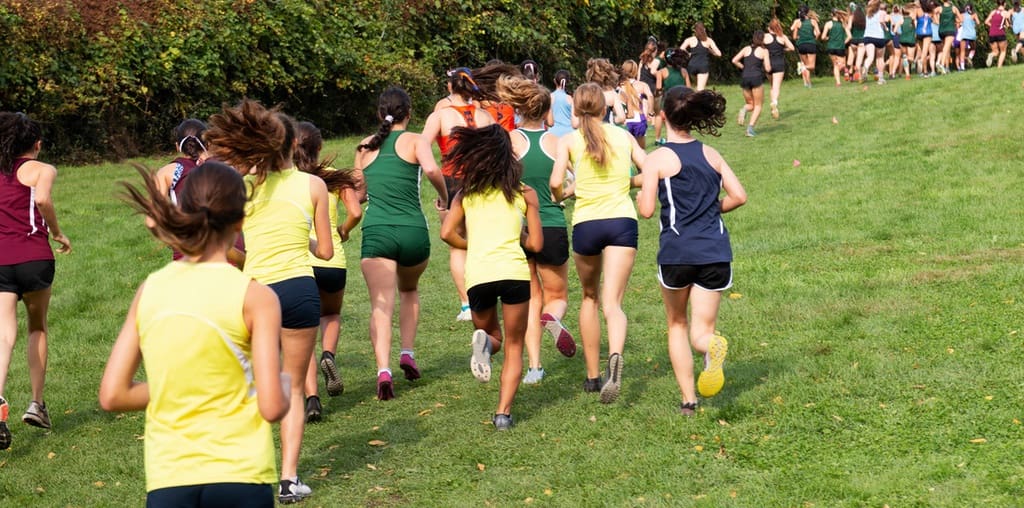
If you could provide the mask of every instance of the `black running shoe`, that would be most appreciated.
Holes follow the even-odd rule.
[[[324,350],[320,360],[320,368],[323,375],[327,392],[329,396],[334,397],[342,394],[344,390],[344,385],[336,367],[334,354]]]
[[[583,384],[583,391],[589,393],[593,393],[600,392],[602,387],[603,381],[600,376],[596,378],[587,378]]]
[[[306,398],[305,413],[305,419],[306,423],[313,423],[321,421],[323,408],[318,396],[314,395]]]

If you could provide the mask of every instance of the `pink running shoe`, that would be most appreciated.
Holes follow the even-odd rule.
[[[400,367],[403,371],[406,379],[412,381],[420,378],[421,374],[418,368],[414,358],[407,354],[403,354],[400,358]]]
[[[377,386],[377,396],[378,400],[383,401],[390,400],[394,398],[393,384],[391,375],[387,372],[382,372],[378,375]]]
[[[541,314],[541,323],[544,328],[555,340],[556,347],[560,353],[567,357],[574,357],[577,346],[571,334],[558,319],[548,313]]]

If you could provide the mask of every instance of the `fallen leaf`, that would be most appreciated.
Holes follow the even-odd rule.
[[[737,300],[743,298],[743,295],[739,293],[735,292],[731,292],[728,297],[732,300]]]
[[[739,494],[735,491],[731,491],[729,495],[732,498],[736,498],[738,495]]]
[[[700,452],[702,452],[704,448],[703,447],[702,445],[695,445],[694,447],[695,451]]]
[[[369,464],[369,463],[365,466],[370,470],[375,471],[379,469],[373,464]]]
[[[341,445],[336,445],[330,445],[328,448],[329,451],[332,451],[338,448]]]
[[[381,492],[387,490],[385,487],[379,486],[375,486],[367,490],[368,493],[377,492]]]
[[[40,494],[45,493],[45,489],[41,486],[37,486],[35,489],[35,492]]]
[[[1021,425],[1021,421],[1019,419],[1015,418],[1012,421],[1013,424],[1017,425]]]
[[[718,421],[719,425],[724,426],[730,426],[730,425],[727,421],[723,419],[719,419]]]
[[[477,463],[476,468],[477,466],[478,471],[482,471],[481,472],[485,471],[486,467],[483,463]]]
[[[950,347],[946,349],[948,354],[953,354],[955,350],[951,347]]]
[[[970,443],[975,444],[982,444],[987,442],[987,439],[983,438],[976,438],[969,440]]]
[[[319,477],[323,478],[328,476],[329,472],[330,474],[331,469],[326,467],[324,468],[320,468],[319,473]]]
[[[838,117],[833,116],[832,119],[832,123],[834,124],[838,124],[839,122],[837,118]]]
[[[376,431],[380,429],[380,427],[378,426],[374,426],[370,429],[373,431]]]
[[[386,446],[388,442],[384,441],[375,439],[371,440],[367,443],[371,446],[380,447]]]
[[[48,459],[53,459],[56,455],[56,453],[51,451],[51,452],[48,453],[47,456]]]
[[[984,397],[986,399],[984,400],[990,401],[994,399],[994,396],[992,395],[988,395]]]
[[[842,422],[843,420],[843,418],[841,416],[837,415],[832,415],[833,419],[834,419],[838,422]]]
[[[441,403],[436,403],[434,407],[436,408],[440,408],[445,407],[445,404]]]
[[[97,481],[93,483],[94,486],[98,488],[101,488],[105,486],[105,483],[102,481]]]
[[[783,399],[781,396],[777,396],[772,399],[772,402],[778,405],[782,405],[783,403]]]
[[[432,410],[428,409],[427,409],[420,411],[418,414],[418,416],[426,416],[431,414],[432,412]]]
[[[69,415],[73,413],[74,413],[75,410],[72,408],[64,411],[65,416],[66,415]]]
[[[596,422],[597,420],[596,416],[595,415],[591,415],[589,418],[589,421],[592,422]]]
[[[552,489],[548,488],[544,490],[544,494],[548,496],[552,496],[553,494],[553,493]]]
[[[795,159],[793,161],[793,167],[799,167],[801,164],[799,160]]]
[[[145,438],[145,436],[143,435],[136,435],[134,436],[136,440],[144,440]]]
[[[528,497],[524,499],[524,503],[529,504],[533,502],[535,500],[531,497]]]

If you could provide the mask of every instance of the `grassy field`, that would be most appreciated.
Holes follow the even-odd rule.
[[[641,222],[641,248],[624,306],[631,321],[625,356],[623,397],[608,407],[582,391],[582,355],[567,360],[544,342],[545,382],[521,388],[514,410],[517,428],[497,434],[489,422],[497,396],[497,382],[481,385],[468,372],[470,325],[453,321],[457,308],[442,242],[435,238],[432,260],[422,282],[423,314],[416,353],[425,377],[413,384],[397,377],[397,400],[375,401],[375,374],[367,329],[366,289],[358,269],[358,232],[346,246],[350,270],[339,358],[346,394],[325,400],[325,421],[307,429],[300,471],[315,493],[305,506],[971,506],[1018,506],[1024,497],[1021,312],[1024,253],[1020,199],[1024,158],[1018,133],[1024,66],[905,81],[836,87],[823,78],[811,90],[790,79],[783,90],[781,120],[761,119],[756,139],[745,138],[733,115],[742,103],[737,86],[722,87],[729,100],[729,123],[712,143],[728,160],[749,192],[749,204],[725,217],[733,238],[735,283],[722,305],[719,329],[731,340],[725,389],[690,419],[678,415],[679,396],[667,357],[664,314],[654,270],[658,224]],[[48,433],[13,422],[14,447],[0,454],[0,504],[7,506],[141,506],[145,496],[142,452],[143,414],[104,414],[95,397],[103,366],[136,285],[169,258],[116,197],[115,182],[133,177],[128,164],[61,168],[56,200],[62,226],[75,245],[73,254],[59,258],[51,318],[51,344],[47,399],[55,429]],[[6,394],[16,421],[29,395],[23,335],[17,345]],[[324,154],[338,153],[340,164],[350,164],[355,138],[329,142]],[[579,287],[572,272],[568,324],[574,329]],[[168,158],[145,161],[154,168]]]

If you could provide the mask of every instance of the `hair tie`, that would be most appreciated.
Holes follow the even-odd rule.
[[[394,121],[394,117],[391,115],[389,114],[384,117],[384,121],[388,123],[393,123]]]
[[[206,152],[206,148],[199,138],[193,135],[187,135],[178,142],[179,150],[183,147],[184,142],[191,138],[192,139],[196,140],[200,147],[202,152]]]

